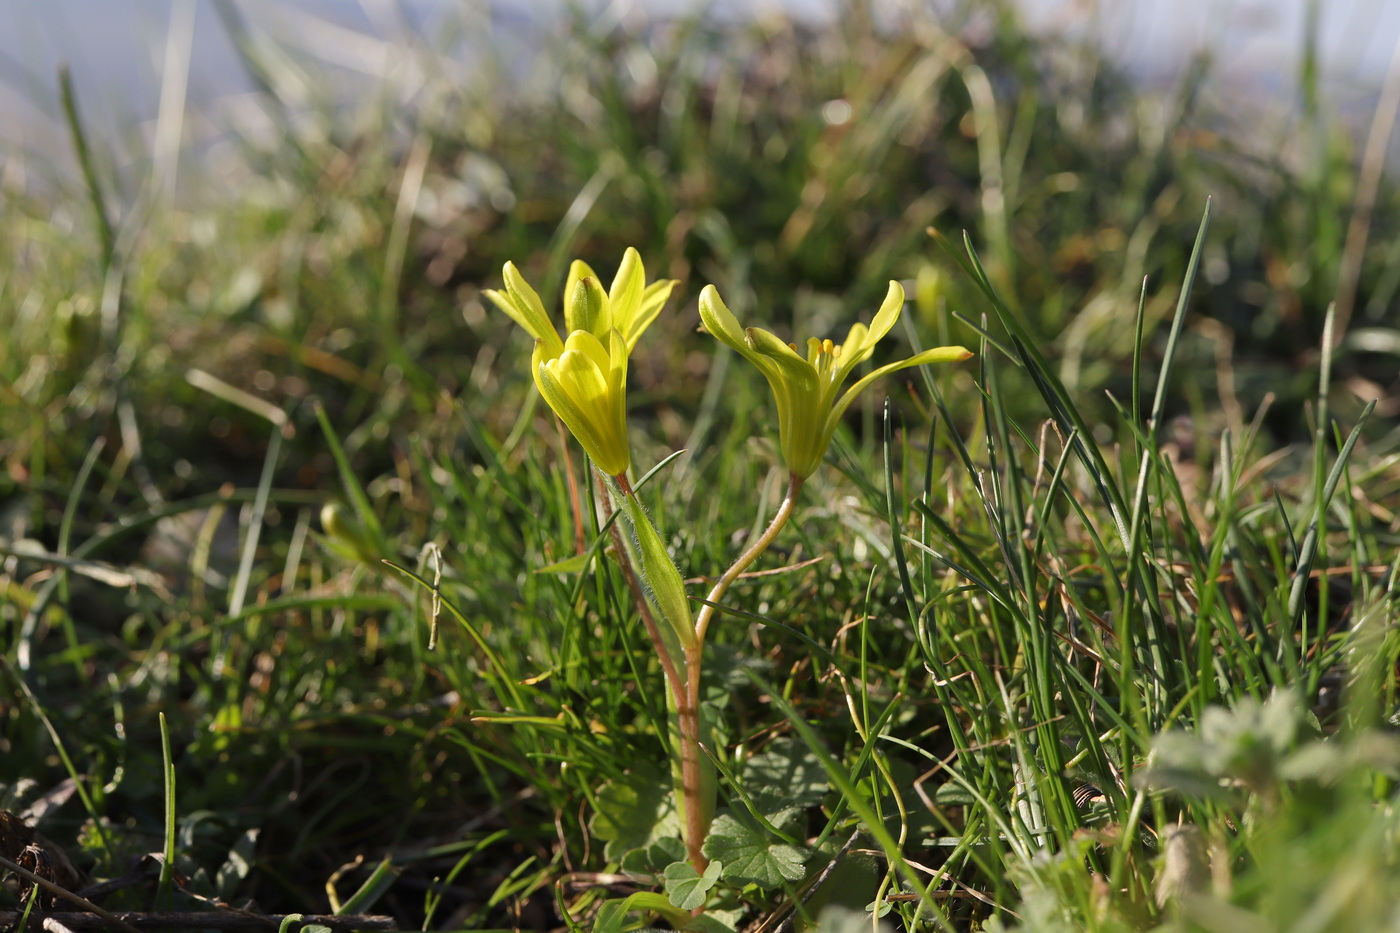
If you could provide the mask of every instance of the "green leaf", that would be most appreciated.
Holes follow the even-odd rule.
[[[366,913],[398,880],[401,871],[393,867],[390,857],[385,857],[375,868],[369,877],[354,894],[333,912],[337,915],[352,915]]]
[[[647,846],[628,853],[621,861],[620,866],[623,871],[645,874],[659,873],[663,867],[677,861],[685,860],[686,852],[684,842],[678,836],[668,836],[659,839]]]
[[[668,923],[678,929],[687,927],[693,919],[687,911],[674,907],[665,895],[655,892],[644,891],[635,893],[624,899],[611,899],[601,904],[590,933],[622,933],[626,930],[636,928],[635,924],[629,928],[626,923],[626,915],[632,911],[647,911],[658,914]]]
[[[682,929],[698,933],[736,933],[746,913],[744,908],[725,910],[711,908],[701,915],[690,918],[684,925]]]
[[[771,843],[762,829],[745,825],[727,812],[716,817],[703,848],[706,856],[725,865],[724,880],[734,882],[753,882],[764,888],[777,888],[785,881],[796,882],[804,878],[807,853],[804,849],[784,843]],[[789,817],[801,814],[795,809],[782,815]]]
[[[596,795],[596,809],[588,825],[594,836],[606,842],[604,856],[609,862],[620,862],[628,852],[644,848],[666,837],[680,837],[680,821],[675,809],[669,778],[663,777],[650,767],[642,767],[629,772],[622,780],[606,783]]]
[[[554,573],[565,574],[579,573],[586,570],[593,556],[593,552],[591,549],[581,554],[577,554],[564,559],[534,569],[533,573],[542,574]]]
[[[215,882],[217,895],[230,900],[235,896],[239,885],[246,877],[257,860],[256,848],[260,830],[252,827],[240,835],[230,850],[224,864],[217,872]]]
[[[626,515],[638,545],[643,576],[665,621],[670,627],[683,647],[693,646],[695,639],[695,631],[682,577],[636,495],[624,495],[622,499]]]
[[[716,859],[708,865],[703,875],[697,872],[690,863],[682,861],[675,862],[667,866],[663,873],[667,895],[672,905],[680,909],[689,911],[703,906],[710,890],[719,880],[724,868],[723,863]]]
[[[829,789],[829,782],[819,760],[801,741],[790,737],[774,741],[761,753],[745,761],[741,770],[741,783],[758,810],[766,816],[794,808],[803,808],[819,804]]]
[[[627,911],[624,899],[611,899],[600,905],[591,928],[591,933],[624,933]]]

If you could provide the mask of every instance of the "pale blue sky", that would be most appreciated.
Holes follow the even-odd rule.
[[[57,118],[55,69],[60,59],[71,63],[86,123],[116,146],[149,132],[159,107],[168,35],[190,26],[188,100],[192,118],[204,113],[215,123],[218,108],[234,106],[248,87],[210,0],[0,0],[0,151],[17,145],[30,152],[65,151],[67,143]],[[1194,50],[1205,46],[1215,52],[1212,79],[1216,92],[1243,95],[1256,104],[1273,98],[1285,106],[1293,90],[1293,73],[1302,42],[1307,0],[1021,0],[1030,21],[1040,29],[1098,37],[1112,55],[1149,83],[1171,79]],[[428,26],[478,0],[236,0],[239,10],[277,36],[339,66],[348,79],[375,66],[378,37],[401,28],[394,11],[404,8],[415,25]],[[1400,33],[1400,0],[1324,0],[1321,46],[1335,104],[1365,108],[1384,74]],[[519,20],[547,20],[562,0],[532,0],[514,3],[497,1],[494,10]],[[614,0],[613,9],[694,9],[686,0]],[[829,11],[834,0],[785,0],[789,9]],[[895,8],[928,0],[877,0],[876,7]],[[715,4],[732,12],[737,5],[720,0]],[[184,19],[171,13],[184,5]]]

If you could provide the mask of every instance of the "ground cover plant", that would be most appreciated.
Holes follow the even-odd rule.
[[[1029,36],[1005,7],[972,3],[943,16],[880,21],[856,4],[832,23],[611,20],[578,13],[556,36],[465,13],[351,106],[332,102],[319,66],[221,6],[270,119],[180,163],[116,158],[124,143],[90,137],[79,97],[66,96],[76,168],[35,185],[36,163],[6,152],[0,311],[10,341],[0,357],[4,588],[0,715],[1,857],[17,862],[38,828],[89,881],[150,872],[103,902],[110,908],[209,907],[210,896],[261,913],[387,913],[401,929],[791,928],[1300,930],[1389,929],[1397,923],[1396,690],[1400,484],[1393,188],[1368,174],[1303,73],[1304,107],[1280,133],[1224,117],[1206,64],[1168,93],[1137,91],[1088,51]],[[797,403],[782,345],[873,324],[883,296],[901,317],[846,384],[941,346],[967,346],[969,361],[884,374],[832,422]],[[607,358],[609,408],[578,419],[547,374],[602,314],[636,276],[642,294]],[[708,832],[686,828],[671,765],[687,760],[715,797]],[[684,678],[698,718],[688,743],[665,665],[703,643],[703,678]],[[531,361],[532,318],[535,289],[560,352]],[[450,42],[485,32],[498,55],[459,65]],[[707,627],[679,651],[645,614]],[[629,484],[616,515],[588,460]],[[13,882],[1,910],[50,907]],[[840,364],[820,341],[802,365]],[[616,427],[624,377],[626,457]],[[756,541],[767,550],[728,575]],[[511,55],[538,46],[523,74]]]

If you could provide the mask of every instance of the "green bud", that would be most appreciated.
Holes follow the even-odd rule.
[[[373,564],[380,559],[372,537],[350,509],[338,501],[325,503],[321,511],[321,521],[327,543],[333,551],[350,560]]]

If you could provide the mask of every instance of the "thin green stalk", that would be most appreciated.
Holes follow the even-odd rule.
[[[162,754],[162,769],[164,781],[164,805],[165,825],[163,843],[163,855],[160,867],[156,897],[156,902],[160,909],[169,909],[173,878],[173,863],[175,856],[176,826],[176,778],[168,725],[164,712],[160,712],[159,720]]]
[[[102,265],[104,269],[111,263],[115,248],[115,235],[106,204],[105,196],[98,178],[91,150],[78,110],[70,70],[64,63],[58,70],[58,79],[63,110],[72,138],[74,150],[87,187],[102,253]]]
[[[771,544],[790,518],[795,507],[796,501],[804,482],[804,478],[795,474],[790,474],[788,491],[776,514],[766,529],[753,543],[724,573],[714,585],[696,618],[695,627],[697,649],[702,645],[709,626],[715,613],[715,604],[719,604],[730,587]]]

